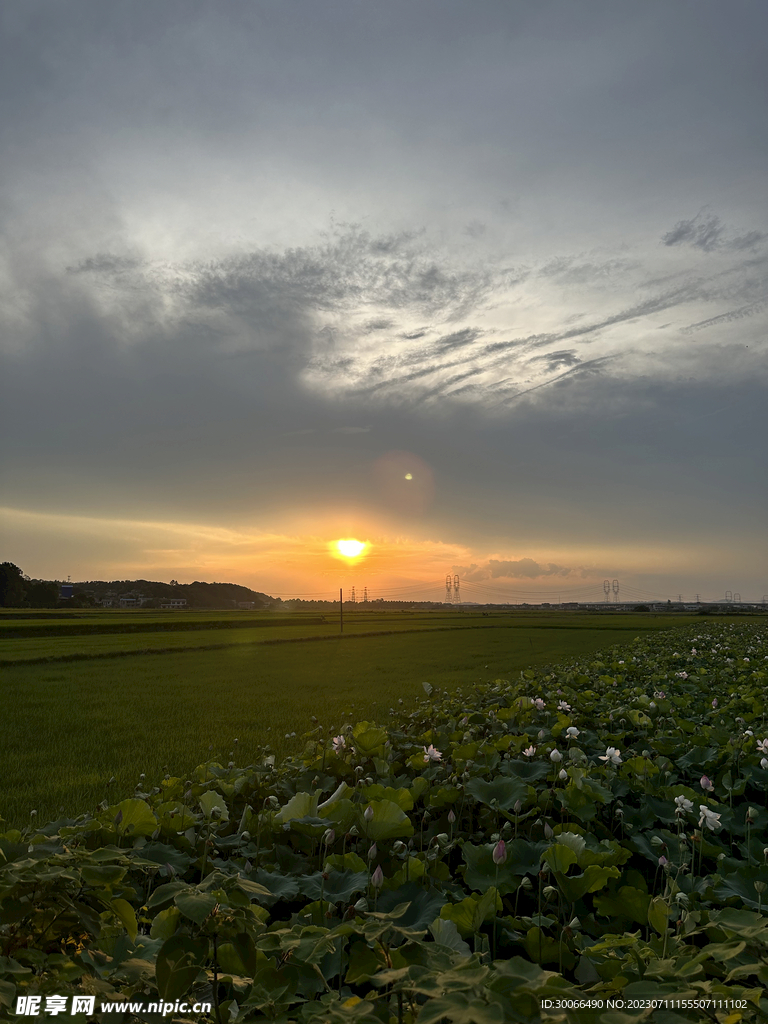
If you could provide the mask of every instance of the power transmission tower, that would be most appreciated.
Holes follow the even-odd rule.
[[[449,604],[452,603],[452,578],[450,574],[447,574],[445,583],[446,587],[445,602]]]
[[[364,603],[368,603],[368,597],[367,586],[364,587],[364,592],[363,601]]]
[[[604,600],[607,604],[609,601],[609,597],[610,593],[611,585],[609,580],[605,580],[603,584],[604,594]]]
[[[460,589],[460,577],[456,574],[453,578],[453,600],[456,605],[461,604]]]
[[[356,603],[355,586],[353,585],[351,589],[351,603]]]
[[[619,581],[615,578],[612,582],[612,589],[614,596],[614,603],[618,603],[619,597]]]

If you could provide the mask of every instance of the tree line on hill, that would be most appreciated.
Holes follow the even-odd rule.
[[[181,584],[174,580],[169,583],[142,580],[98,581],[79,582],[66,585],[73,587],[71,596],[61,597],[61,582],[31,579],[17,566],[9,561],[0,565],[0,608],[49,608],[66,607],[83,608],[103,606],[104,601],[112,600],[113,606],[119,607],[121,598],[132,598],[143,608],[156,608],[173,599],[185,600],[187,608],[206,609],[224,609],[236,607],[241,604],[250,605],[256,610],[278,606],[279,602],[268,595],[234,583],[207,583],[198,581],[188,584]]]

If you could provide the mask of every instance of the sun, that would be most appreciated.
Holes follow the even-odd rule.
[[[366,546],[364,542],[361,542],[355,539],[339,539],[335,545],[339,553],[346,558],[356,558],[362,553]]]

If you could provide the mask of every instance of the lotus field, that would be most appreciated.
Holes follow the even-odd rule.
[[[268,749],[251,765],[205,763],[189,778],[140,779],[132,797],[103,804],[98,814],[5,832],[0,838],[0,1002],[13,1017],[19,996],[95,995],[94,1020],[120,1019],[99,1009],[103,1001],[131,1000],[125,1019],[160,1020],[143,1006],[160,1001],[173,1005],[165,1020],[313,1022],[502,1024],[543,1020],[605,1022],[748,1021],[768,1018],[768,809],[768,724],[766,718],[768,635],[763,619],[735,624],[702,624],[655,634],[587,662],[566,664],[448,693],[432,678],[417,706],[393,708],[386,722],[312,723],[303,756],[276,765]],[[183,1002],[210,1002],[210,1014],[184,1014]]]

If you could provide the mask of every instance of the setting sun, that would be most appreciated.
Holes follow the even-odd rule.
[[[336,548],[344,557],[353,558],[359,556],[364,549],[366,545],[362,542],[355,539],[341,539],[336,542]]]

